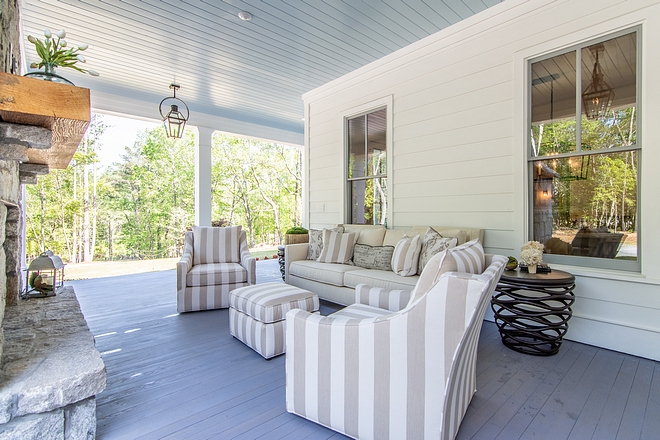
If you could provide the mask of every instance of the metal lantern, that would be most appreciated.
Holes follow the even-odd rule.
[[[164,127],[168,138],[181,138],[187,121],[189,117],[189,110],[184,101],[176,97],[176,91],[181,87],[177,84],[171,84],[170,87],[174,92],[173,97],[167,97],[162,100],[159,106],[159,111],[161,115]],[[176,102],[167,102],[170,106],[170,111],[165,115],[163,111],[163,104],[168,100]],[[185,109],[185,116],[179,109],[179,103],[182,104]]]
[[[602,69],[599,63],[599,52],[604,51],[604,46],[600,44],[590,48],[595,57],[595,61],[592,73],[592,81],[585,90],[582,95],[583,104],[585,113],[588,119],[596,119],[603,118],[610,107],[615,94],[612,88],[605,81]]]
[[[60,292],[64,285],[64,264],[59,256],[54,255],[52,251],[48,250],[31,262],[26,272],[25,293],[21,296],[24,298],[53,296]]]

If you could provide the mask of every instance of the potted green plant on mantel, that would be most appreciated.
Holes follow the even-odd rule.
[[[309,240],[308,230],[300,226],[296,226],[287,230],[285,234],[285,242],[287,245],[292,244],[303,243],[307,243]]]

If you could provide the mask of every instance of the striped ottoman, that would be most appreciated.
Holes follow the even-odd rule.
[[[281,283],[274,282],[247,286],[235,289],[230,292],[230,301],[229,316],[230,334],[241,341],[267,359],[285,353],[285,316],[288,311],[294,309],[301,309],[311,312],[319,311],[319,300],[316,294],[300,288]]]

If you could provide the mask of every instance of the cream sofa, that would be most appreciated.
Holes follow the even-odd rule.
[[[406,277],[400,276],[391,271],[368,269],[352,265],[324,263],[306,259],[308,251],[308,243],[288,245],[285,248],[285,283],[314,292],[321,298],[338,304],[347,305],[353,304],[355,300],[355,287],[361,283],[390,290],[403,290],[412,291],[420,275]],[[413,234],[424,235],[429,226],[417,226],[410,229],[387,229],[381,226],[340,224],[336,227],[343,227],[345,232],[359,232],[357,243],[373,246],[395,246],[404,235],[412,236]],[[483,244],[483,229],[439,226],[430,226],[444,237],[456,237],[459,245],[478,237]]]

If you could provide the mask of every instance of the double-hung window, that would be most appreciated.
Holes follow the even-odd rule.
[[[387,219],[388,184],[387,177],[387,109],[383,108],[345,119],[346,123],[347,165],[348,220],[353,224],[386,225]]]
[[[530,93],[528,168],[530,213],[529,220],[530,238],[545,244],[544,260],[550,262],[635,271],[639,270],[638,224],[639,202],[638,188],[641,148],[641,137],[637,129],[639,120],[639,60],[638,51],[639,29],[614,34],[529,63]]]

